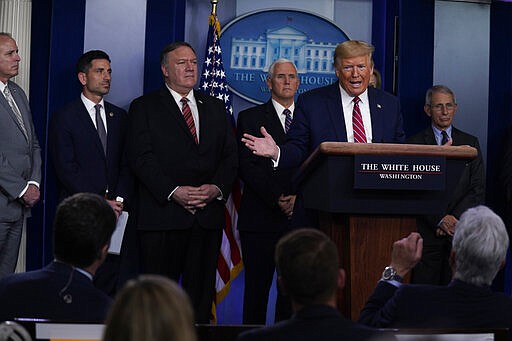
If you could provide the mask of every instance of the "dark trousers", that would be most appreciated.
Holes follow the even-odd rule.
[[[181,280],[182,286],[189,296],[193,306],[197,323],[210,323],[211,309],[215,293],[216,269],[222,234],[222,230],[207,230],[196,225],[191,228],[182,230],[148,231],[139,231],[140,238],[142,271],[148,273],[164,275],[178,282]]]
[[[451,281],[452,275],[451,268],[449,262],[449,258],[451,250],[451,239],[446,236],[441,236],[439,237],[435,235],[435,229],[419,221],[418,230],[423,239],[423,251],[421,260],[412,271],[411,282],[415,284],[422,284],[445,285]]]
[[[265,324],[269,294],[275,269],[274,258],[275,247],[283,232],[274,233],[274,232],[267,233],[240,231],[242,251],[244,259],[245,280],[243,314],[243,324]],[[275,317],[275,321],[287,319],[291,316],[291,304],[288,297],[284,297],[278,285]]]

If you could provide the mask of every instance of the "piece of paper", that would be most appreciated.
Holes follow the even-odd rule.
[[[36,339],[65,340],[101,340],[103,332],[105,326],[102,324],[77,324],[55,323],[36,323]]]
[[[128,212],[122,211],[117,220],[117,224],[115,229],[111,238],[110,246],[108,251],[109,253],[119,255],[121,250],[121,247],[126,226],[128,218]]]

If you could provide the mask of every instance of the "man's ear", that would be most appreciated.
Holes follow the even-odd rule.
[[[431,106],[426,104],[424,106],[424,111],[428,117],[431,117]]]
[[[83,87],[85,85],[87,81],[87,77],[85,73],[83,72],[79,72],[77,76],[79,81]]]
[[[338,280],[337,285],[338,289],[342,289],[345,287],[346,281],[346,275],[344,269],[342,269],[340,268],[338,272]]]
[[[99,260],[101,260],[101,262],[104,262],[108,254],[109,244],[107,244],[103,246],[98,257]]]

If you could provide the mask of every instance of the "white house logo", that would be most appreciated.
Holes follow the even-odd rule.
[[[331,21],[313,14],[294,10],[268,10],[255,12],[239,17],[226,25],[221,33],[221,43],[228,86],[235,93],[246,100],[259,104],[265,102],[269,99],[269,92],[265,82],[269,66],[275,60],[279,58],[285,58],[294,62],[297,67],[301,82],[298,94],[314,88],[330,84],[337,81],[333,67],[333,55],[336,45],[348,39],[347,35]]]

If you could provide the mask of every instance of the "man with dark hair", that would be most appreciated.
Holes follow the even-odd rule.
[[[468,209],[462,214],[455,230],[450,257],[453,274],[453,280],[446,286],[432,285],[401,285],[401,280],[415,265],[421,257],[423,241],[417,232],[394,243],[390,265],[385,271],[374,292],[362,310],[359,322],[370,326],[382,328],[512,328],[512,298],[501,293],[493,292],[490,286],[497,273],[504,265],[509,244],[509,240],[505,226],[501,218],[484,205]]]
[[[193,48],[187,42],[175,42],[165,47],[161,53],[161,69],[165,83],[161,89],[138,98],[131,103],[130,110],[129,156],[131,167],[138,181],[137,188],[139,194],[137,224],[139,235],[143,272],[165,275],[177,281],[181,278],[181,283],[191,298],[197,322],[208,324],[215,290],[214,286],[217,262],[225,219],[224,204],[230,193],[237,170],[237,153],[235,137],[222,101],[193,89],[197,81],[197,58]]]
[[[334,340],[367,340],[376,336],[376,331],[356,324],[342,316],[336,308],[337,290],[343,288],[345,284],[345,271],[339,267],[338,254],[336,246],[325,234],[315,229],[298,229],[282,237],[276,246],[275,259],[279,284],[291,300],[294,314],[290,319],[265,328],[251,330],[240,335],[238,341],[261,340],[285,341],[315,340],[319,341]]]
[[[127,115],[124,110],[104,100],[110,89],[112,71],[109,57],[104,51],[92,50],[83,54],[77,61],[77,77],[82,87],[81,96],[68,104],[54,114],[51,120],[49,131],[49,153],[53,163],[59,186],[61,200],[75,193],[82,192],[94,193],[105,197],[118,216],[130,202],[131,181],[125,147],[127,124]],[[110,254],[108,259],[95,278],[95,284],[109,295],[113,296],[118,285],[120,256]]]
[[[111,236],[115,228],[116,217],[112,209],[103,198],[95,194],[87,193],[79,193],[65,199],[58,207],[54,222],[53,234],[54,238],[54,252],[55,260],[44,268],[39,270],[7,276],[0,281],[0,320],[6,320],[18,317],[51,319],[53,320],[70,321],[103,322],[112,300],[104,293],[93,285],[92,278],[99,267],[104,261],[107,254]]]
[[[16,267],[23,227],[26,218],[30,216],[31,209],[40,199],[39,185],[41,180],[41,155],[39,143],[36,135],[28,100],[22,88],[9,79],[18,75],[20,59],[16,42],[9,33],[0,32],[0,278],[13,272]]]

